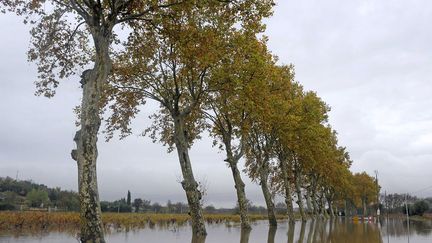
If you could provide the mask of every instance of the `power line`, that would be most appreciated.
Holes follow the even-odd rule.
[[[420,190],[412,192],[412,194],[413,194],[424,191],[430,189],[432,189],[432,185],[430,186],[429,186]]]

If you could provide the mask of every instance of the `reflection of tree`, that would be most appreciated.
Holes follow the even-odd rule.
[[[386,228],[383,232],[383,238],[385,238],[389,236],[394,237],[402,237],[407,236],[407,233],[406,220],[394,219],[389,219],[384,222],[383,227],[387,227]],[[410,221],[410,235],[421,235],[423,236],[432,234],[432,222],[418,221]]]
[[[291,221],[289,222],[288,235],[288,243],[293,243],[294,241],[295,224],[295,222]]]
[[[325,230],[323,234],[328,234],[325,237],[326,241],[315,241],[318,242],[340,242],[361,243],[365,242],[372,243],[381,243],[382,241],[381,236],[381,232],[376,224],[369,224],[362,223],[358,224],[350,222],[344,221],[335,220],[331,220],[327,222],[330,224],[328,233]]]
[[[300,234],[299,238],[298,243],[303,243],[304,239],[305,232],[306,222],[307,221],[302,221],[301,226]]]
[[[251,230],[250,228],[241,228],[241,234],[240,243],[247,243],[249,242],[249,238]]]
[[[191,243],[205,243],[206,236],[199,235],[195,234],[193,234],[192,238]]]
[[[412,221],[410,222],[410,226],[411,232],[410,233],[411,235],[413,230],[418,235],[425,235],[423,236],[430,235],[432,232],[432,223],[431,221],[427,222],[419,221]]]
[[[274,243],[275,242],[275,238],[277,227],[273,226],[269,226],[268,237],[268,241],[266,242],[270,243]]]
[[[312,243],[312,242],[313,238],[312,240],[314,226],[315,224],[315,219],[313,219],[309,222],[309,226],[307,239],[307,243]]]

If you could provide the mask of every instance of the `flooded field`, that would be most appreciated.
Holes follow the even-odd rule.
[[[267,222],[262,220],[253,223],[253,229],[248,232],[242,231],[238,224],[207,224],[208,236],[204,239],[194,239],[191,234],[191,229],[189,225],[163,227],[155,226],[138,229],[126,229],[118,230],[112,229],[107,233],[106,238],[107,242],[114,243],[133,243],[150,242],[155,243],[178,242],[207,243],[229,243],[233,242],[248,243],[261,243],[266,242],[270,243],[287,242],[305,243],[322,242],[343,243],[347,242],[352,243],[369,242],[367,243],[384,242],[400,243],[405,242],[432,242],[432,222],[421,222],[411,221],[409,229],[409,234],[405,221],[394,219],[388,221],[374,222],[354,222],[350,220],[336,219],[338,220],[311,220],[303,223],[299,221],[291,225],[286,221],[279,221],[279,226],[276,228],[269,228]],[[0,242],[11,242],[32,243],[41,242],[52,243],[56,242],[73,243],[77,242],[77,232],[67,231],[58,232],[36,231],[30,232],[0,232]]]

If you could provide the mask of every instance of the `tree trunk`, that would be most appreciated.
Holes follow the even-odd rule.
[[[344,201],[344,215],[345,217],[349,217],[348,207],[346,198]]]
[[[316,181],[315,177],[312,176],[310,190],[310,194],[312,202],[313,210],[313,214],[315,217],[318,216],[319,212],[317,197],[316,192]]]
[[[283,178],[283,182],[285,194],[285,201],[287,209],[287,214],[289,221],[295,221],[295,219],[293,207],[292,198],[288,173],[288,167],[286,159],[282,157],[279,158]]]
[[[311,201],[310,192],[311,191],[307,190],[305,196],[307,208],[307,212],[309,215],[313,214],[312,202]]]
[[[329,217],[326,209],[325,200],[324,195],[322,195],[320,196],[321,206],[321,210],[324,218],[328,218]]]
[[[367,217],[367,213],[366,200],[363,199],[362,201],[363,207],[363,216],[366,217]]]
[[[301,187],[302,182],[301,173],[298,167],[295,170],[294,174],[295,176],[295,185],[297,197],[297,203],[299,207],[299,211],[302,221],[306,221],[307,219],[304,211],[304,207],[302,198]]]
[[[245,185],[241,178],[240,171],[239,171],[237,166],[237,162],[233,163],[230,163],[230,165],[232,172],[235,184],[235,186],[239,208],[241,221],[241,225],[242,229],[249,229],[251,228],[248,215],[247,201],[245,193]]]
[[[182,186],[185,191],[190,211],[192,226],[193,235],[198,236],[204,236],[207,234],[206,231],[200,201],[202,198],[201,192],[199,191],[198,184],[195,179],[193,173],[189,156],[189,148],[188,137],[187,132],[185,128],[185,122],[183,117],[178,116],[174,118],[174,127],[175,131],[174,138],[183,177]]]
[[[259,173],[260,175],[260,184],[265,200],[267,208],[268,216],[268,218],[270,226],[277,226],[277,221],[275,215],[274,209],[274,205],[270,191],[267,184],[268,180],[268,174],[266,169],[262,168],[261,168]]]
[[[241,220],[241,225],[242,229],[251,229],[250,223],[249,221],[248,214],[247,201],[245,193],[245,185],[241,178],[241,175],[239,170],[237,166],[238,164],[238,160],[233,154],[230,141],[225,141],[224,143],[226,148],[227,158],[227,162],[229,163],[232,173],[235,185],[235,187],[237,195],[237,199],[239,207],[239,211]]]
[[[319,215],[319,210],[318,203],[317,199],[318,200],[315,194],[316,193],[312,193],[311,197],[312,201],[313,209],[313,214],[315,217]]]
[[[72,151],[71,156],[77,162],[78,168],[78,180],[80,203],[80,213],[81,227],[80,238],[81,242],[90,243],[101,243],[105,242],[101,217],[101,213],[98,190],[96,165],[98,153],[97,147],[98,133],[101,123],[100,110],[102,90],[103,85],[107,82],[108,75],[111,70],[111,62],[109,56],[109,49],[110,37],[108,36],[94,34],[94,39],[96,50],[96,59],[93,69],[84,71],[81,77],[81,82],[83,89],[83,94],[80,113],[80,122],[81,128],[76,133],[74,138],[77,148]]]
[[[330,213],[330,217],[333,218],[335,216],[333,208],[332,202],[330,198],[331,197],[327,197],[327,201]]]

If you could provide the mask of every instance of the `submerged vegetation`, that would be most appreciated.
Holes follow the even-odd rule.
[[[54,212],[50,213],[46,212],[0,212],[0,230],[20,230],[25,229],[42,230],[52,230],[73,229],[78,230],[80,225],[80,220],[79,213],[71,212]],[[161,227],[168,226],[177,226],[186,224],[190,222],[190,216],[186,214],[166,214],[144,213],[103,213],[102,218],[105,229],[143,228],[157,225]],[[228,224],[235,223],[240,223],[240,216],[231,214],[204,214],[205,222],[209,224],[220,223],[224,223]],[[262,220],[268,218],[264,215],[253,214],[249,216],[251,221]],[[278,219],[282,219],[287,218],[283,215],[278,215]]]

